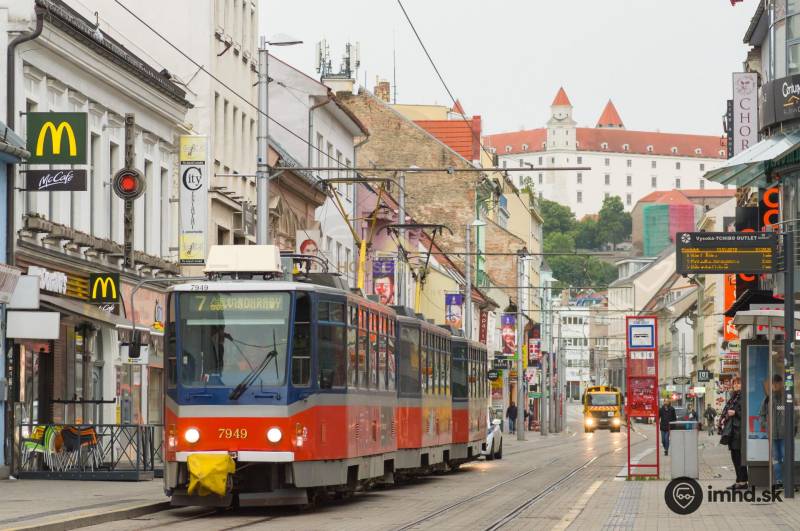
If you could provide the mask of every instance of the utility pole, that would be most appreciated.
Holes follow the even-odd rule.
[[[472,282],[471,278],[472,274],[471,269],[472,262],[471,257],[471,223],[466,224],[466,233],[465,247],[466,251],[465,260],[465,279],[466,285],[465,290],[464,331],[466,339],[472,339]]]
[[[521,441],[525,440],[524,410],[527,400],[525,391],[523,388],[523,358],[524,324],[523,320],[524,316],[523,309],[523,293],[524,273],[523,269],[527,250],[523,248],[518,252],[517,259],[517,368],[517,419],[516,423],[517,435],[517,440]]]
[[[784,295],[785,307],[784,311],[785,345],[784,372],[785,385],[784,400],[784,449],[783,474],[786,498],[794,498],[794,489],[795,485],[794,474],[795,455],[794,436],[795,431],[794,420],[794,405],[793,401],[794,389],[794,356],[793,352],[795,336],[795,323],[794,319],[795,309],[794,271],[795,261],[794,254],[793,231],[787,225],[784,230]]]
[[[402,307],[406,307],[406,293],[407,289],[406,284],[406,280],[405,263],[401,256],[398,256],[397,265],[397,287],[398,299],[397,304]],[[405,172],[399,172],[398,176],[399,186],[398,217],[398,223],[402,225],[406,223],[405,200]],[[405,234],[405,229],[402,228],[398,230],[398,237],[401,247],[406,248]]]
[[[266,38],[261,35],[259,51],[258,83],[258,111],[257,154],[257,172],[256,176],[257,192],[257,225],[256,236],[258,245],[269,245],[269,176],[268,105],[268,85],[269,81],[268,68],[268,52],[266,46]]]
[[[123,263],[125,269],[133,269],[135,264],[134,257],[134,200],[130,198],[124,199],[123,222],[123,243],[124,250]],[[132,113],[126,113],[125,118],[125,168],[129,170],[135,170],[135,115]]]

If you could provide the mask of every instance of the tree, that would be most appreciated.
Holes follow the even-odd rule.
[[[602,242],[598,239],[599,231],[599,227],[596,219],[588,216],[577,222],[575,230],[575,244],[577,248],[595,250],[600,248]]]
[[[611,196],[604,199],[602,208],[599,213],[598,225],[599,239],[603,242],[610,242],[616,250],[616,245],[630,237],[632,228],[632,220],[630,214],[624,211],[624,207],[620,196]]]
[[[570,208],[553,201],[541,198],[539,203],[541,215],[544,220],[543,229],[544,235],[555,233],[569,233],[574,230],[576,223],[575,215]]]

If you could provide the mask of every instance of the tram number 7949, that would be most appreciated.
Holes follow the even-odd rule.
[[[238,428],[234,429],[230,428],[218,428],[219,439],[246,439],[248,435],[248,432],[246,428]]]

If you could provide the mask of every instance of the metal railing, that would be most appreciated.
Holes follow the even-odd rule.
[[[102,479],[104,475],[111,479],[142,479],[141,473],[152,475],[163,468],[163,425],[113,424],[49,424],[27,423],[19,425],[17,435],[18,447],[17,472],[20,477],[40,477],[50,475],[61,478],[86,479]]]

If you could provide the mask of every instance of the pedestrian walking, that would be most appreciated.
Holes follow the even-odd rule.
[[[747,488],[748,484],[748,480],[747,467],[742,465],[741,444],[742,410],[740,383],[739,378],[733,380],[732,384],[733,390],[732,395],[723,408],[720,422],[721,422],[720,430],[721,436],[720,444],[728,446],[730,451],[732,463],[736,474],[736,482],[728,488],[732,490],[743,490]]]
[[[782,487],[782,476],[784,456],[785,449],[784,438],[785,433],[784,429],[785,408],[783,390],[783,379],[781,375],[775,374],[772,380],[772,390],[771,394],[773,398],[772,413],[773,426],[770,431],[772,439],[773,475],[775,482],[775,487]],[[768,426],[769,416],[770,392],[765,388],[766,395],[761,406],[760,417],[763,426]],[[797,432],[798,415],[795,411],[795,436]]]
[[[672,406],[670,400],[665,399],[659,411],[659,425],[662,445],[664,449],[664,456],[668,455],[670,442],[670,423],[677,420],[675,409]]]
[[[715,422],[717,415],[716,411],[710,403],[706,409],[704,413],[704,417],[707,424],[708,434],[709,436],[713,436],[715,433]]]
[[[506,414],[507,419],[508,417],[509,425],[509,433],[514,434],[516,425],[515,427],[518,412],[517,407],[513,401],[512,401],[507,409]]]

